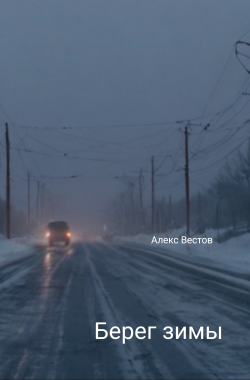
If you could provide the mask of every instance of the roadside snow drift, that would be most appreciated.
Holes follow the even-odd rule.
[[[27,244],[23,244],[16,242],[15,241],[6,239],[1,233],[0,235],[0,267],[13,261],[23,258],[32,254],[31,247]]]

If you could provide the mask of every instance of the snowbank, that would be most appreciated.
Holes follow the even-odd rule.
[[[16,242],[15,241],[6,239],[3,235],[0,234],[0,267],[12,261],[18,260],[18,259],[26,257],[32,254],[32,252],[31,247],[27,244],[23,244]]]
[[[162,252],[170,251],[174,254],[186,258],[191,257],[196,259],[199,263],[214,266],[212,267],[223,268],[235,272],[250,274],[250,234],[248,233],[230,239],[223,243],[218,243],[214,241],[217,233],[215,230],[209,230],[205,233],[201,235],[196,235],[192,237],[206,237],[213,238],[213,244],[181,244],[180,236],[185,235],[185,229],[180,229],[165,233],[150,235],[141,234],[134,236],[121,237],[121,240],[129,242],[137,243],[149,246],[153,249],[156,249]],[[157,244],[155,243],[151,244],[154,235],[157,239],[161,237],[179,238],[179,244]]]

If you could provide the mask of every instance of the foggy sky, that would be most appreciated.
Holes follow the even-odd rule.
[[[174,124],[176,120],[198,118],[206,110],[201,126],[190,126],[190,184],[192,193],[207,187],[225,161],[221,160],[218,164],[207,169],[201,169],[222,158],[249,136],[248,127],[244,128],[220,148],[196,155],[199,150],[224,140],[232,134],[235,121],[240,121],[249,117],[246,103],[250,98],[244,97],[220,119],[211,116],[233,101],[249,83],[249,77],[236,59],[234,52],[234,43],[250,29],[250,1],[213,0],[153,1],[142,0],[96,1],[41,0],[37,1],[0,2],[0,123],[2,132],[0,136],[0,197],[5,198],[5,183],[4,122],[9,123],[12,148],[11,157],[12,198],[16,206],[25,211],[27,200],[27,169],[32,177],[32,208],[35,204],[36,180],[45,183],[47,191],[60,200],[58,215],[73,222],[81,221],[86,223],[100,213],[110,198],[122,189],[124,175],[135,179],[139,169],[144,167],[146,184],[150,178],[150,159],[154,154],[156,167],[169,155],[159,170],[159,175],[168,173],[175,162],[175,170],[156,184],[156,194],[159,198],[172,192],[174,200],[184,196],[184,144],[183,125]],[[245,103],[246,107],[230,124],[230,120]],[[145,191],[145,205],[150,204],[149,189]],[[203,128],[209,122],[211,133],[203,134]],[[62,179],[73,175],[82,175],[80,179]],[[243,38],[250,43],[250,32]],[[218,85],[209,102],[210,96],[221,76]],[[231,125],[228,130],[222,121]],[[166,122],[165,125],[146,125]],[[72,129],[55,129],[64,126]],[[24,152],[32,149],[35,153]]]

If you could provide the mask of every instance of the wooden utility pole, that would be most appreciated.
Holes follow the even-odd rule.
[[[41,182],[37,181],[37,192],[36,207],[36,226],[38,229],[39,219],[39,206],[40,190],[40,183]]]
[[[186,125],[185,130],[185,178],[186,196],[186,229],[187,235],[189,235],[190,229],[190,206],[189,187],[189,163],[188,144],[188,128]]]
[[[41,190],[41,195],[40,199],[41,197],[40,208],[40,214],[41,218],[40,219],[43,224],[44,221],[44,214],[45,206],[44,208],[45,204],[45,198],[46,192],[45,185],[46,184],[42,183]]]
[[[10,145],[9,136],[8,123],[6,123],[5,125],[5,129],[6,149],[6,225],[7,239],[10,239],[11,234],[10,225]]]
[[[28,200],[27,204],[28,202],[27,207],[28,205],[28,231],[30,234],[30,226],[31,228],[30,223],[30,176],[29,171],[27,177],[28,193],[28,197],[27,202]]]
[[[152,192],[151,196],[152,198],[152,226],[151,224],[152,233],[154,233],[155,215],[155,206],[154,183],[154,156],[152,156],[151,159],[151,182]]]
[[[142,225],[144,231],[145,226],[145,222],[144,211],[143,202],[142,189],[143,173],[143,169],[140,169],[139,178],[139,189],[140,203],[141,211]]]

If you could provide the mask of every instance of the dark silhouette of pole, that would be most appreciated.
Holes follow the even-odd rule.
[[[28,203],[28,231],[30,234],[30,226],[31,228],[30,223],[30,175],[28,171],[27,183],[28,187],[28,201],[27,199]]]
[[[185,178],[186,196],[186,229],[187,235],[189,235],[190,229],[190,205],[189,186],[189,163],[188,144],[188,129],[186,125],[185,130]]]
[[[45,195],[46,191],[45,189],[45,185],[46,184],[42,183],[41,190],[41,194],[40,199],[41,197],[40,207],[40,211],[41,219],[40,219],[42,223],[44,222],[44,218],[45,204]]]
[[[37,181],[37,192],[36,207],[36,225],[38,228],[39,220],[39,206],[40,190],[40,183],[41,182]]]
[[[10,224],[10,145],[9,136],[8,123],[6,123],[5,125],[5,129],[6,149],[6,225],[7,237],[9,240],[11,235]]]
[[[140,200],[141,214],[143,230],[144,230],[145,226],[145,222],[144,211],[143,203],[142,188],[143,172],[142,168],[140,171],[139,178],[139,190]]]
[[[155,215],[155,201],[154,196],[155,198],[154,191],[154,156],[152,156],[151,159],[151,183],[152,191],[151,198],[152,196],[151,202],[152,200],[152,218],[151,225],[152,233],[154,233]]]
[[[134,183],[130,182],[129,181],[130,190],[130,194],[131,210],[131,232],[134,233],[135,223],[135,213],[134,196],[134,185],[135,187]]]

